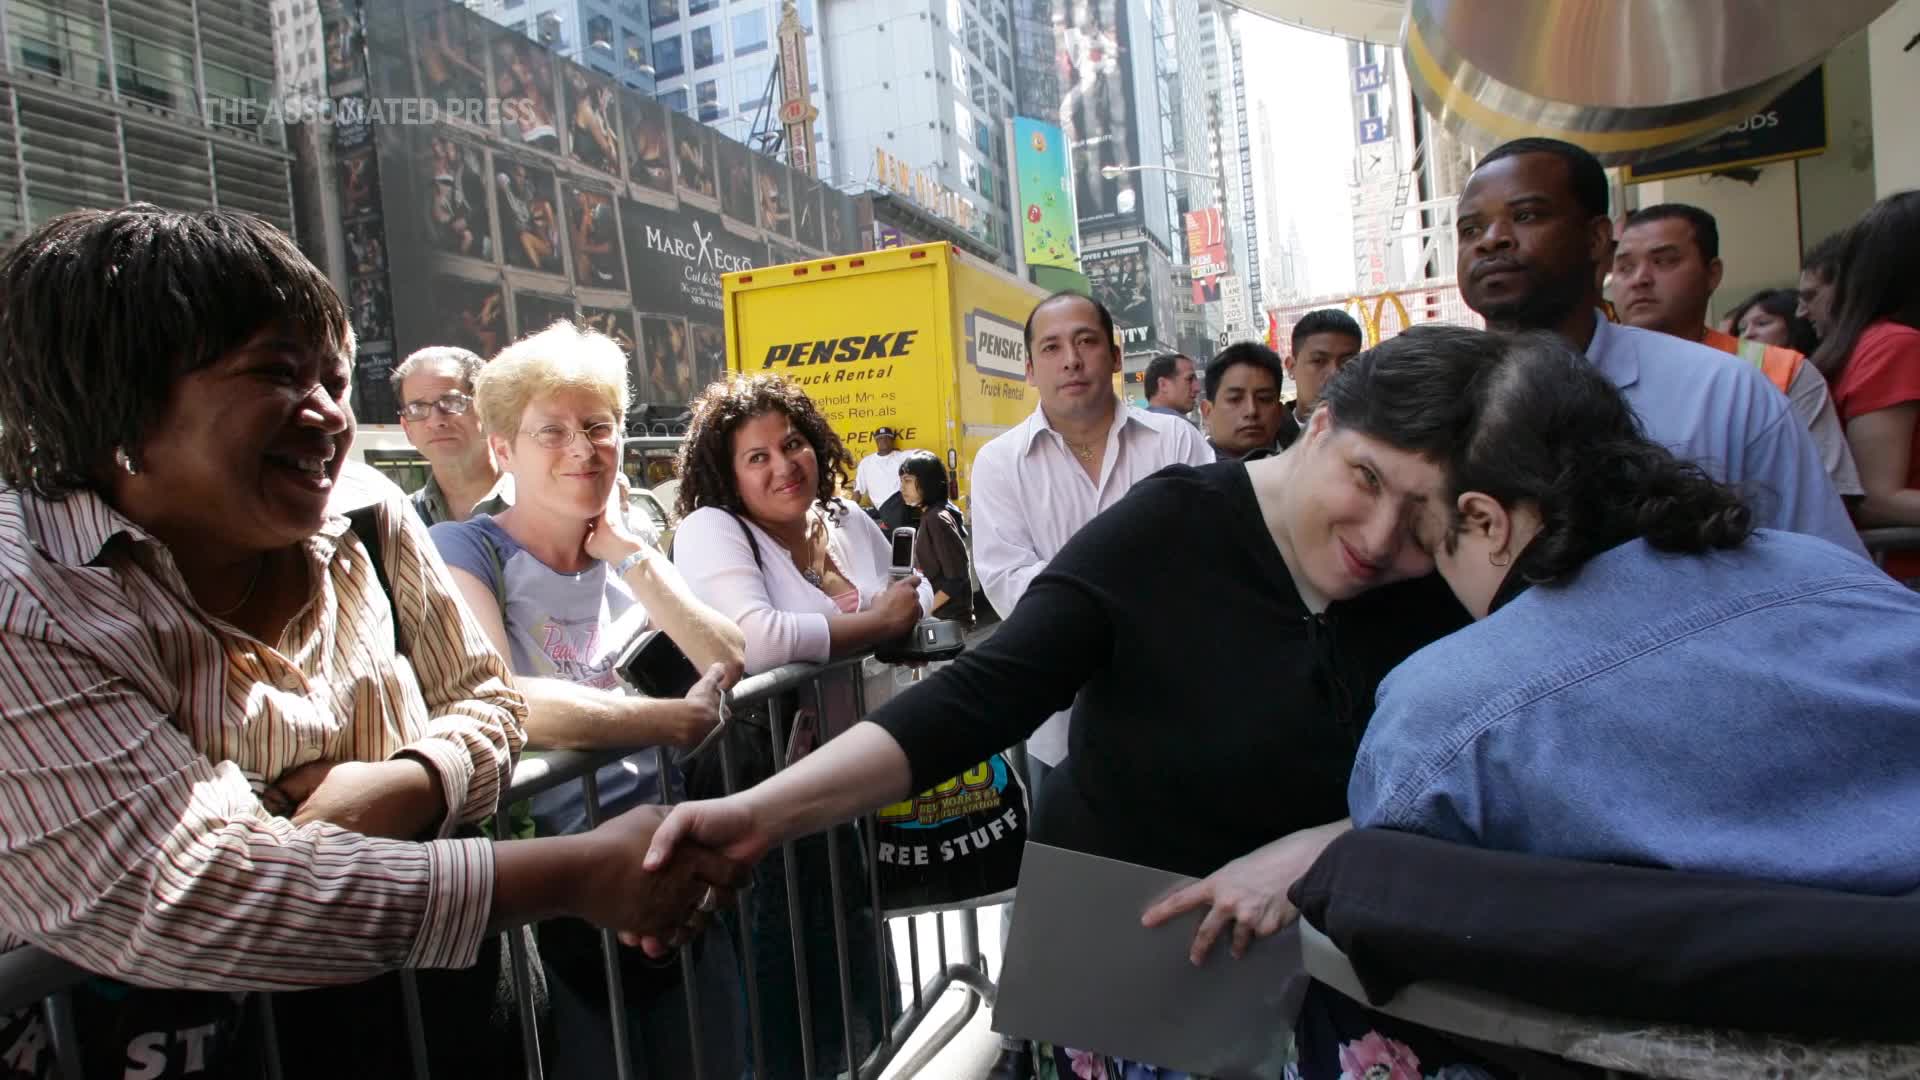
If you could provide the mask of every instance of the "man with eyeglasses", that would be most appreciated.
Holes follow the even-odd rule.
[[[474,378],[485,361],[471,351],[456,347],[427,347],[411,354],[391,372],[392,385],[400,402],[401,425],[409,443],[427,459],[432,474],[410,501],[427,526],[446,521],[465,521],[476,513],[498,514],[512,504],[512,485],[495,462],[473,406]]]

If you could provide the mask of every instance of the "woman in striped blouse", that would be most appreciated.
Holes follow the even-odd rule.
[[[393,969],[469,967],[491,935],[537,918],[568,913],[639,937],[682,938],[718,899],[685,868],[655,876],[638,865],[659,813],[645,807],[582,836],[506,843],[452,836],[493,812],[523,741],[524,706],[501,659],[459,601],[444,564],[395,489],[375,506],[368,531],[385,554],[377,568],[347,520],[328,511],[355,429],[348,403],[355,344],[340,297],[287,237],[257,219],[229,213],[179,214],[142,205],[61,215],[18,243],[0,263],[0,776],[0,951],[32,944],[100,975],[148,987],[224,992],[351,984]],[[292,1004],[278,1012],[283,1037],[302,1020]],[[123,1064],[130,1048],[81,1040]]]

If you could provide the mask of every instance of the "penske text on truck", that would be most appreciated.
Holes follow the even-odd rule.
[[[984,443],[1028,417],[1038,398],[1026,381],[1025,319],[1044,292],[942,243],[825,258],[723,275],[728,367],[734,372],[774,371],[801,383],[858,460],[874,450],[872,430],[892,426],[900,449],[928,449],[940,455],[956,478],[956,495],[965,497],[973,456]]]

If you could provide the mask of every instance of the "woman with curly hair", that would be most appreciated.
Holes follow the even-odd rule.
[[[692,422],[680,453],[676,563],[698,594],[740,625],[746,636],[746,669],[751,674],[796,661],[818,662],[862,651],[905,634],[932,604],[931,589],[917,578],[890,583],[888,539],[869,517],[833,493],[847,484],[853,462],[850,454],[800,386],[778,375],[741,375],[708,387],[692,404]]]
[[[755,373],[713,383],[692,403],[692,422],[680,452],[674,561],[697,596],[739,625],[746,638],[746,667],[750,675],[796,661],[817,662],[855,654],[906,634],[933,605],[932,589],[916,575],[889,583],[890,548],[886,535],[862,510],[834,495],[848,480],[854,460],[801,387],[782,376]],[[846,836],[840,846],[843,892],[857,902],[846,911],[855,1061],[846,1063],[826,835],[812,835],[794,843],[800,923],[790,926],[786,873],[780,851],[759,865],[754,875],[753,923],[746,936],[754,958],[767,1060],[757,1064],[756,1076],[805,1075],[797,1008],[791,933],[803,935],[810,1001],[814,1073],[831,1074],[851,1069],[884,1037],[883,996],[891,996],[891,974],[882,984],[870,959],[878,948],[866,877],[861,843]],[[819,739],[851,723],[856,716],[850,675],[821,686],[820,713],[786,710],[795,725],[788,756],[796,758]],[[743,785],[766,777],[773,769],[767,732],[729,744]],[[739,716],[743,731],[755,728],[752,716]]]

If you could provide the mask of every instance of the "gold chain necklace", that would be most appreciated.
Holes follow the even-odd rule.
[[[245,590],[238,601],[225,610],[217,611],[206,609],[208,614],[216,618],[227,618],[242,608],[253,596],[262,577],[268,560],[268,553],[263,552]]]
[[[1082,461],[1091,461],[1096,453],[1094,446],[1083,447],[1062,436],[1063,441],[1076,456]]]

